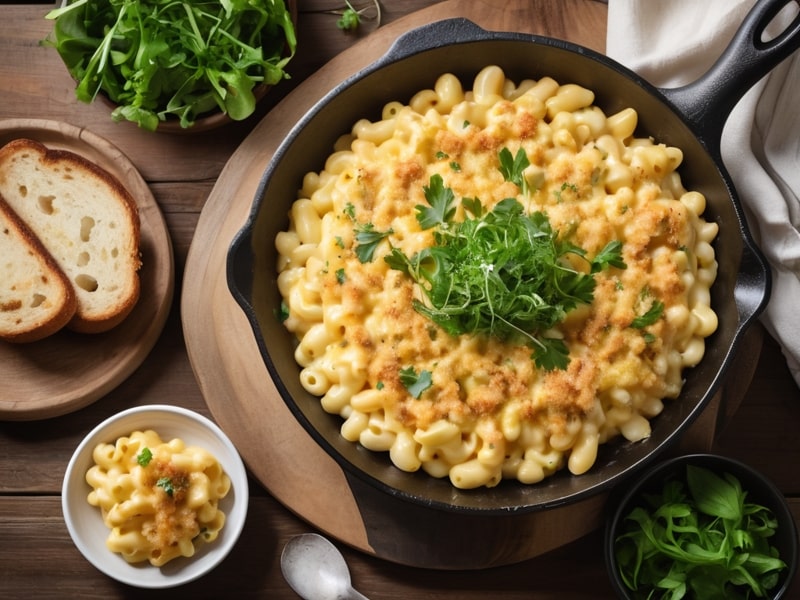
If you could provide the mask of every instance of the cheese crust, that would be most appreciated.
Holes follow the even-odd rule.
[[[304,388],[320,397],[324,410],[343,416],[342,435],[374,451],[388,451],[394,465],[411,472],[420,468],[461,488],[497,485],[504,478],[533,484],[563,467],[578,475],[595,464],[598,445],[620,435],[634,442],[650,435],[650,420],[662,411],[664,399],[679,397],[685,368],[696,365],[704,354],[704,339],[716,329],[717,319],[710,305],[710,289],[718,270],[712,244],[719,227],[703,219],[705,197],[684,188],[677,170],[682,160],[682,151],[636,135],[637,114],[630,108],[609,116],[595,105],[592,90],[546,78],[513,82],[495,65],[480,72],[469,91],[450,73],[439,78],[433,89],[422,90],[407,103],[387,103],[380,121],[361,120],[340,140],[322,170],[308,173],[290,213],[290,226],[276,237],[279,289],[289,314],[284,325],[298,337],[296,356]],[[415,207],[425,204],[424,187],[433,175],[439,175],[458,198],[478,198],[488,210],[507,197],[517,198],[529,212],[543,211],[558,234],[594,256],[610,241],[621,241],[625,268],[607,269],[595,275],[594,301],[572,311],[549,334],[563,339],[570,351],[567,369],[539,370],[531,359],[531,348],[486,336],[451,336],[413,307],[425,298],[412,279],[383,260],[396,247],[409,256],[432,245],[432,232],[421,228]],[[523,173],[531,191],[524,196],[498,169],[498,153],[506,147],[513,154],[523,148],[531,163]],[[370,261],[359,260],[356,232],[367,227],[386,233]],[[431,385],[415,398],[401,379],[401,369],[430,373]],[[651,322],[636,321],[656,305],[663,308]],[[465,218],[463,206],[458,208],[455,221]]]

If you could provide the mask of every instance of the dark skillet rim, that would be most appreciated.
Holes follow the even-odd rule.
[[[565,41],[538,35],[513,32],[498,32],[483,30],[467,19],[458,18],[437,22],[412,30],[392,46],[385,55],[340,83],[313,105],[293,127],[275,152],[261,178],[246,222],[233,238],[227,259],[227,278],[230,291],[247,316],[266,366],[284,402],[306,431],[344,470],[348,476],[353,476],[386,494],[428,508],[469,515],[505,515],[545,510],[577,502],[611,490],[619,483],[653,462],[674,444],[705,408],[718,389],[743,333],[766,304],[765,299],[752,316],[738,324],[730,345],[711,383],[678,426],[639,460],[633,462],[623,471],[576,491],[568,491],[558,499],[530,504],[494,506],[490,507],[450,503],[423,497],[394,487],[364,471],[340,453],[324,434],[317,430],[290,394],[268,348],[247,291],[241,289],[236,279],[243,266],[237,264],[237,248],[250,245],[254,226],[262,206],[269,181],[286,153],[303,129],[336,97],[359,82],[385,67],[419,54],[445,46],[480,43],[488,41],[523,42],[553,47],[597,62],[629,79],[667,107],[689,129],[694,130],[684,117],[661,91],[640,76],[613,60],[590,49]],[[729,194],[746,245],[750,240],[740,206],[728,174],[720,163],[714,160]],[[423,35],[430,28],[450,27],[451,35],[439,43],[416,46],[416,36]],[[475,490],[455,490],[460,494],[486,493],[486,487]],[[559,477],[577,477],[562,471],[547,478],[553,481]],[[403,473],[404,476],[430,476],[426,474]],[[510,480],[500,485],[524,485]],[[610,446],[616,443],[627,443],[612,440],[603,446]],[[398,49],[400,40],[407,45],[412,46]],[[704,140],[697,138],[701,145],[706,148]]]

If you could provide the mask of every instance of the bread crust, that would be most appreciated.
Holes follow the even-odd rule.
[[[19,313],[23,308],[16,300],[12,300],[13,291],[5,289],[5,285],[14,286],[21,282],[4,278],[0,290],[0,316],[14,316],[14,323],[9,319],[0,319],[0,339],[14,343],[28,343],[41,340],[59,331],[71,321],[77,309],[77,299],[72,285],[53,257],[29,228],[0,196],[0,233],[12,237],[13,242],[19,244],[22,252],[28,252],[33,260],[38,263],[38,273],[30,272],[31,278],[39,277],[44,279],[43,284],[54,290],[56,294],[47,294],[48,301],[52,303],[52,310],[46,314],[32,310],[27,314]],[[8,304],[1,299],[6,296]]]
[[[141,291],[138,271],[141,265],[139,250],[140,238],[140,222],[136,202],[124,186],[106,170],[89,160],[68,150],[52,149],[34,140],[22,138],[8,142],[0,150],[0,193],[4,193],[9,204],[50,252],[72,284],[77,300],[77,309],[66,327],[80,333],[100,333],[116,327],[128,316],[138,302]],[[58,240],[67,234],[53,226],[54,219],[42,218],[35,205],[37,199],[27,197],[22,191],[34,187],[47,189],[40,177],[54,180],[53,196],[65,205],[85,201],[90,193],[99,194],[102,202],[115,203],[116,214],[124,214],[118,230],[103,235],[119,235],[114,251],[119,253],[113,272],[122,279],[113,283],[114,292],[103,296],[103,302],[96,301],[99,295],[81,287],[82,270],[76,266],[71,247],[80,245],[81,240],[73,240],[68,244],[59,244]],[[68,193],[58,188],[63,186],[65,190],[76,179],[86,183],[86,194],[75,200],[72,188]],[[62,228],[72,232],[80,225],[72,222]],[[30,183],[30,177],[35,177],[35,186]],[[97,209],[110,208],[100,206],[98,201]],[[32,176],[30,170],[36,170]]]

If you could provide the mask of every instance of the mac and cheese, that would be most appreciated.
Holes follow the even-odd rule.
[[[320,398],[325,410],[343,417],[342,436],[388,456],[398,468],[448,478],[459,488],[497,485],[504,477],[534,484],[563,467],[577,475],[594,465],[599,445],[619,435],[633,442],[650,436],[650,419],[661,413],[664,398],[677,398],[682,386],[682,369],[696,365],[705,353],[705,338],[715,331],[718,319],[710,306],[710,289],[718,269],[712,244],[719,226],[702,218],[706,198],[684,188],[677,170],[683,158],[680,150],[636,135],[637,113],[632,107],[608,116],[594,104],[594,94],[586,88],[548,78],[511,82],[500,68],[491,65],[480,72],[467,92],[454,74],[441,75],[434,87],[415,94],[406,105],[397,101],[386,104],[380,121],[359,120],[339,141],[321,171],[307,173],[289,214],[290,226],[276,236],[278,287],[285,305],[285,326],[299,338],[295,354],[303,387]],[[531,359],[531,348],[485,335],[450,335],[416,309],[427,302],[418,283],[383,260],[396,249],[411,257],[434,244],[431,232],[422,228],[416,214],[425,203],[424,189],[435,175],[459,198],[478,199],[489,210],[508,197],[546,215],[559,236],[593,256],[610,242],[619,241],[625,268],[609,268],[595,274],[594,300],[572,310],[546,334],[565,343],[570,359],[565,369],[540,369]],[[527,155],[523,184],[508,181],[497,166],[501,149]],[[429,376],[426,386],[412,394],[402,372]],[[369,260],[359,254],[365,239],[359,232],[377,233]],[[455,221],[466,218],[464,206],[456,207]]]
[[[100,507],[104,523],[111,529],[105,545],[131,563],[148,561],[155,566],[161,566],[178,556],[192,557],[199,545],[216,539],[225,522],[225,514],[219,507],[219,501],[227,495],[231,486],[229,478],[216,458],[204,449],[186,445],[179,437],[165,442],[152,430],[133,432],[129,437],[121,437],[112,444],[100,443],[93,451],[94,465],[86,472],[86,481],[92,488],[87,500],[91,505]]]

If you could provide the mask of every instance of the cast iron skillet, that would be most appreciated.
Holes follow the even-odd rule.
[[[649,463],[685,431],[716,392],[744,331],[762,311],[769,297],[771,272],[750,236],[736,193],[720,158],[720,136],[728,114],[747,89],[800,46],[800,16],[782,34],[768,42],[762,41],[763,30],[787,1],[761,1],[747,17],[731,45],[707,74],[691,85],[678,89],[659,89],[609,58],[563,41],[525,34],[488,32],[463,19],[446,20],[421,27],[401,37],[382,58],[333,89],[302,118],[279,147],[262,178],[247,222],[233,241],[227,259],[228,287],[247,315],[267,368],[288,406],[312,437],[339,463],[355,487],[374,490],[390,499],[462,515],[507,515],[565,505],[607,490],[633,471]],[[715,246],[720,273],[712,291],[712,305],[719,318],[719,329],[707,342],[706,356],[698,366],[686,373],[686,382],[679,400],[667,402],[664,412],[653,421],[652,437],[638,444],[618,441],[602,446],[593,470],[579,477],[562,472],[534,486],[507,481],[492,489],[463,491],[423,473],[407,474],[393,467],[385,454],[373,453],[343,439],[339,433],[341,418],[323,412],[318,399],[301,388],[293,352],[295,342],[275,317],[280,300],[276,284],[274,236],[287,226],[287,213],[305,172],[321,169],[337,138],[361,117],[378,119],[383,105],[390,100],[408,101],[415,91],[432,87],[439,74],[452,71],[469,88],[476,73],[487,64],[499,64],[513,80],[551,76],[561,83],[575,82],[596,92],[596,103],[609,115],[627,106],[635,107],[640,117],[638,133],[681,148],[685,156],[681,174],[686,187],[704,192],[708,203],[705,217],[718,223],[721,229]]]

